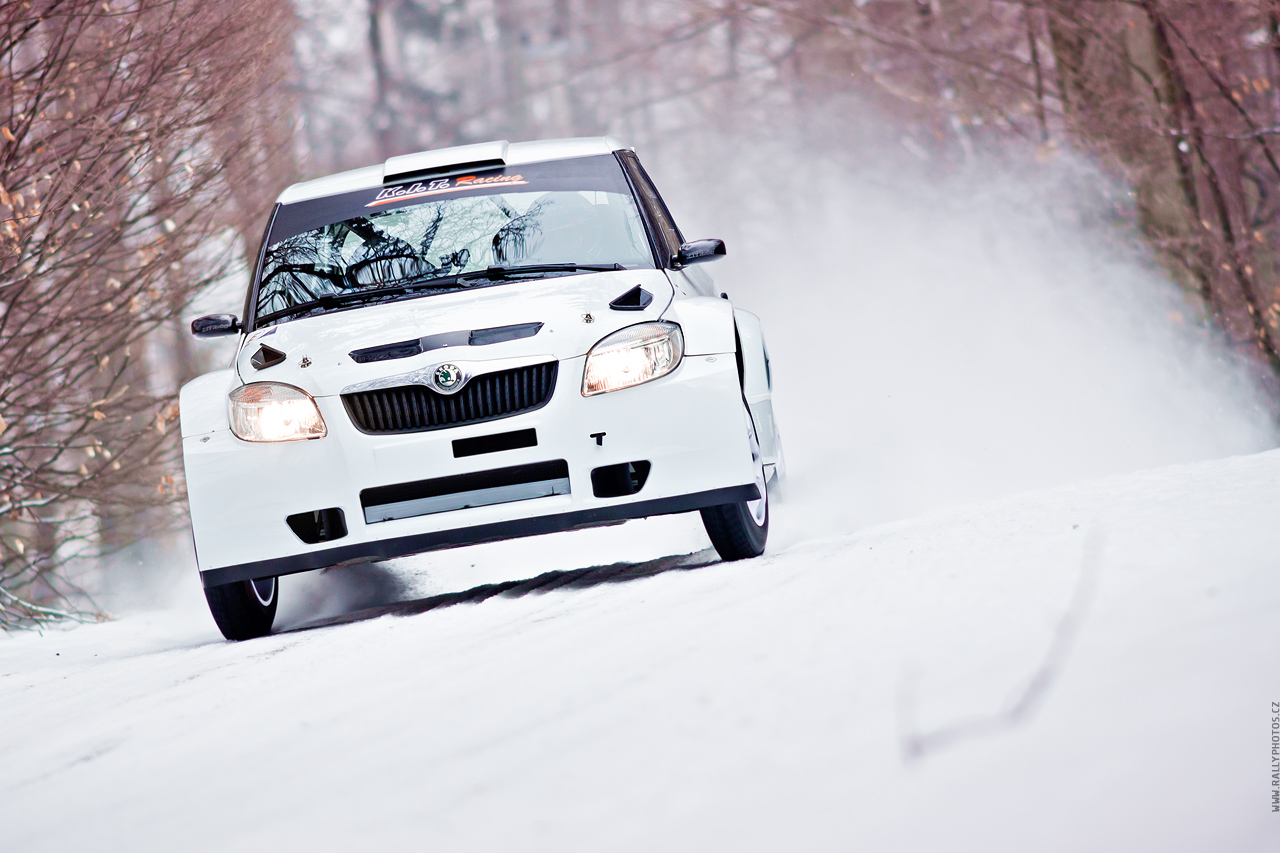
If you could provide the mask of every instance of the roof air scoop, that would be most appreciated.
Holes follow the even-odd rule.
[[[505,167],[509,142],[502,140],[397,156],[388,159],[384,165],[383,185],[388,185],[430,176],[465,171]]]

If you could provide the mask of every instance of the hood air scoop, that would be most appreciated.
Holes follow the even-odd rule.
[[[535,336],[544,324],[537,322],[436,334],[417,339],[355,350],[348,354],[357,364],[362,364],[409,357],[437,349],[462,346],[483,346]]]
[[[257,370],[261,370],[274,366],[283,362],[287,359],[287,354],[264,344],[254,353],[250,360],[251,366]]]
[[[614,310],[625,311],[637,311],[644,310],[652,303],[653,295],[638,285],[609,303],[609,307]]]

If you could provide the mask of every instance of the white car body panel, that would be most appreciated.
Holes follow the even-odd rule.
[[[269,380],[292,384],[316,396],[335,395],[348,385],[398,373],[432,362],[477,358],[484,360],[517,355],[550,355],[562,360],[585,354],[599,339],[621,327],[657,318],[672,298],[672,288],[662,270],[651,269],[609,272],[486,287],[364,307],[295,320],[251,333],[235,358],[236,368],[244,382]],[[546,326],[534,337],[475,347],[454,347],[430,351],[416,357],[359,365],[348,356],[354,350],[455,331],[495,327],[541,321]],[[655,295],[647,311],[627,312],[608,310],[607,303],[638,284]],[[263,371],[255,370],[249,362],[261,343],[289,354],[289,362]],[[306,368],[299,367],[304,356],[311,362]],[[732,351],[732,339],[724,350]],[[593,321],[583,322],[588,313]]]
[[[684,331],[686,354],[701,355],[723,353],[733,353],[735,349],[733,314],[732,306],[727,300],[709,297],[695,296],[676,301],[663,318],[679,323]]]
[[[540,410],[499,420],[413,434],[372,436],[360,433],[351,423],[338,396],[317,398],[329,434],[325,439],[253,444],[236,438],[227,427],[192,433],[182,440],[198,561],[202,571],[325,550],[336,543],[303,544],[283,521],[288,515],[329,507],[343,508],[350,534],[335,544],[355,545],[389,535],[404,536],[630,502],[653,500],[752,482],[750,454],[743,431],[735,360],[731,352],[713,357],[686,357],[674,373],[645,385],[588,398],[580,396],[583,356],[561,363],[561,377],[549,403]],[[361,489],[552,459],[568,460],[573,494],[364,525],[359,496]],[[628,498],[594,498],[589,475],[594,467],[647,459],[654,466],[641,492]],[[452,457],[453,440],[529,428],[538,430],[538,446],[458,459]],[[196,381],[184,388],[184,400],[215,390]],[[591,436],[605,433],[601,446]]]

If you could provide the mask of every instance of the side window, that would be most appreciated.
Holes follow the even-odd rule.
[[[618,156],[638,192],[647,217],[658,233],[664,262],[676,254],[683,241],[682,236],[673,221],[667,208],[634,152],[630,151],[619,151]]]

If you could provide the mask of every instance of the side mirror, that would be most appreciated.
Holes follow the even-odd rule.
[[[674,260],[676,265],[681,267],[690,264],[714,260],[726,255],[726,249],[724,241],[719,239],[705,239],[686,243],[681,246]]]
[[[191,333],[198,338],[210,338],[237,334],[243,330],[239,320],[235,315],[225,314],[216,314],[201,317],[192,321],[191,326]]]

